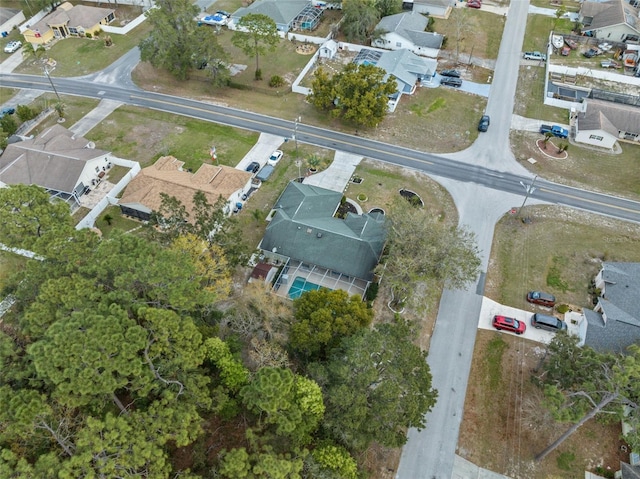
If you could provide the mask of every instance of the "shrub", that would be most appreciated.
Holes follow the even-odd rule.
[[[269,84],[269,86],[274,88],[283,86],[284,84],[284,80],[281,76],[277,75],[273,75],[270,79]]]
[[[36,110],[26,105],[18,105],[16,108],[16,114],[20,121],[25,122],[33,119],[39,114]]]
[[[86,38],[90,39],[94,36],[90,33],[88,32],[85,34]]]
[[[369,302],[371,302],[375,300],[377,296],[379,288],[379,284],[377,283],[371,283],[367,289],[365,293],[365,300]]]
[[[570,309],[568,305],[564,304],[561,304],[556,307],[557,312],[561,314],[567,313],[566,312]]]
[[[255,80],[262,80],[262,71],[261,69],[257,69],[255,72]]]
[[[12,116],[8,115],[4,115],[0,120],[0,129],[8,135],[6,136],[10,136],[17,132],[18,126],[16,122]]]
[[[563,470],[570,471],[572,468],[572,464],[575,460],[575,454],[570,452],[561,452],[557,458],[557,462],[558,468]]]

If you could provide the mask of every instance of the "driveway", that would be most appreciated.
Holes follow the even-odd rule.
[[[279,148],[284,141],[284,137],[270,134],[261,133],[257,142],[245,156],[236,166],[235,168],[244,171],[251,162],[258,162],[261,167],[265,165],[273,151]]]
[[[535,312],[552,315],[552,308],[536,307],[533,312],[502,305],[486,297],[483,300],[478,325],[480,329],[495,330],[491,323],[494,315],[502,315],[514,318],[525,323],[527,327],[526,332],[520,337],[545,344],[549,344],[555,335],[554,333],[534,328],[531,324],[531,318]],[[515,334],[508,332],[503,332],[503,334]]]
[[[356,168],[362,159],[362,156],[352,154],[337,150],[335,153],[334,160],[328,168],[316,174],[306,177],[303,182],[305,184],[316,186],[342,193],[345,191]]]
[[[439,85],[440,79],[445,78],[440,75],[436,74],[435,78],[433,83],[437,86],[441,88],[446,88],[459,90],[474,94],[488,98],[491,88],[491,84],[484,84],[472,82],[464,79],[461,86],[456,88],[443,85]]]

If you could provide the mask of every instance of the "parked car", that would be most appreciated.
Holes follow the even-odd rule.
[[[279,162],[283,155],[283,152],[280,150],[275,150],[271,155],[268,161],[268,164],[274,166]]]
[[[534,52],[524,52],[523,57],[526,60],[531,60],[546,61],[546,54],[541,54],[543,53],[536,51],[532,51]]]
[[[448,77],[460,78],[461,75],[459,71],[454,69],[445,69],[447,70],[442,70],[440,73],[441,76]]]
[[[546,293],[538,291],[530,291],[527,295],[527,301],[531,303],[540,305],[548,307],[554,307],[556,299],[553,295]]]
[[[567,46],[566,46],[561,49],[561,55],[564,56],[568,56],[570,54],[571,50],[571,48]]]
[[[229,18],[231,17],[231,14],[229,12],[222,10],[218,10],[220,11],[216,11],[216,14]]]
[[[0,112],[0,116],[11,115],[15,113],[15,108],[11,107],[5,107],[7,108],[3,108]]]
[[[537,313],[532,316],[531,321],[532,326],[538,329],[542,329],[553,332],[562,331],[567,331],[567,326],[565,322],[553,316]]]
[[[565,36],[564,39],[564,41],[569,48],[573,49],[577,49],[578,45],[579,44],[575,41],[571,39],[570,39]]]
[[[467,0],[467,7],[470,8],[480,9],[482,5],[480,0]]]
[[[599,55],[602,53],[599,49],[595,48],[591,48],[582,54],[587,58],[591,58],[595,56]]]
[[[490,119],[489,115],[483,115],[478,125],[478,131],[482,132],[486,132],[487,131],[490,124]]]
[[[604,68],[613,68],[615,69],[620,68],[620,64],[612,60],[604,60],[602,61],[601,62],[601,67]]]
[[[440,84],[449,86],[454,87],[460,87],[462,85],[462,81],[460,78],[450,77],[445,77],[440,80]]]
[[[568,130],[558,125],[552,125],[542,124],[539,130],[541,134],[551,133],[554,136],[560,138],[568,138],[569,134]]]
[[[11,41],[5,46],[4,51],[6,53],[13,53],[23,46],[21,41]]]
[[[260,163],[256,162],[252,162],[246,167],[245,171],[253,173],[257,173],[260,169]]]
[[[493,327],[498,330],[504,330],[516,333],[518,335],[524,333],[526,329],[526,325],[524,322],[516,320],[517,319],[499,315],[495,315],[492,321]]]

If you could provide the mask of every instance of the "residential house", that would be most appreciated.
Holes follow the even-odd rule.
[[[46,129],[37,137],[9,144],[0,158],[0,184],[10,185],[15,184],[37,185],[43,187],[53,195],[79,204],[79,198],[103,177],[110,164],[108,158],[109,152],[96,149],[93,143],[59,125],[55,125]]]
[[[456,0],[413,0],[413,11],[418,13],[425,14],[436,17],[448,18],[452,8],[452,4],[456,5]]]
[[[428,17],[414,11],[410,13],[400,13],[382,18],[376,27],[376,31],[382,32],[380,36],[372,41],[372,46],[390,50],[395,50],[406,49],[418,55],[437,58],[445,36],[435,33],[426,31],[428,23]]]
[[[583,24],[582,32],[586,35],[595,37],[599,39],[617,42],[640,42],[640,10],[623,0],[612,0],[601,2],[588,0],[583,2],[579,14],[579,22]]]
[[[160,158],[152,165],[141,170],[135,178],[131,180],[119,202],[122,213],[146,221],[150,219],[152,212],[160,209],[163,193],[178,199],[185,208],[190,220],[194,219],[194,209],[193,198],[196,192],[202,191],[210,204],[215,204],[221,196],[227,201],[227,212],[231,212],[242,200],[242,196],[250,189],[252,173],[230,167],[202,164],[196,172],[192,173],[183,169],[184,163],[171,156],[166,156]]]
[[[309,0],[258,0],[248,6],[238,9],[232,14],[229,28],[234,29],[240,19],[247,14],[262,14],[267,16],[273,20],[276,24],[278,31],[285,33],[294,30],[305,30],[310,31],[315,29],[319,23],[324,9],[314,6]]]
[[[584,309],[580,318],[576,321],[580,345],[586,345],[600,352],[624,353],[631,344],[640,344],[640,263],[620,262],[605,262],[595,279],[595,286],[601,290],[595,310]]]
[[[2,7],[0,7],[0,33],[7,34],[11,32],[13,28],[15,28],[26,20],[22,10]]]
[[[638,143],[640,142],[640,107],[619,103],[587,99],[585,111],[577,114],[575,125],[576,129],[575,141],[605,148],[612,148],[617,141],[621,140]]]
[[[346,290],[353,294],[363,294],[373,277],[373,272],[383,251],[386,235],[384,214],[376,213],[357,215],[349,212],[344,220],[334,216],[341,203],[343,193],[293,181],[289,183],[276,202],[263,238],[259,246],[266,257],[275,254],[284,259],[284,266],[275,286],[279,293],[293,297],[290,290],[300,284]]]
[[[70,36],[79,37],[94,35],[101,30],[102,26],[111,23],[115,18],[115,10],[107,8],[94,7],[82,5],[75,5],[65,2],[35,24],[28,27],[22,32],[26,41],[35,45],[45,44],[55,39],[66,38]]]
[[[397,92],[390,98],[389,107],[389,111],[394,111],[400,99],[403,94],[413,94],[418,86],[426,85],[432,83],[436,72],[437,64],[436,60],[419,56],[406,49],[394,51],[382,51],[363,48],[352,62],[359,64],[371,64],[383,69],[388,73],[384,78],[385,82],[390,76],[394,78],[397,84]]]

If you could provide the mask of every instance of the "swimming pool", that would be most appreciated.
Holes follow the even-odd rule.
[[[308,291],[319,290],[321,286],[307,281],[302,277],[296,277],[289,290],[288,291],[288,295],[290,299],[296,299],[300,297],[304,293]]]

